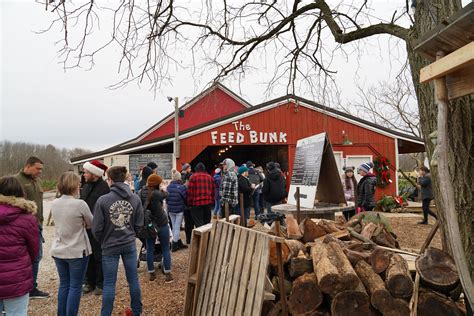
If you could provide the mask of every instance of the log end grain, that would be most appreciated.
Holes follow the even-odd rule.
[[[442,293],[447,294],[456,288],[459,282],[459,278],[454,261],[448,254],[438,249],[429,247],[425,252],[425,253],[416,260],[416,269],[420,275],[421,283],[426,286]]]
[[[344,291],[335,295],[332,301],[331,307],[332,315],[335,316],[344,316],[348,315],[355,316],[366,316],[371,314],[370,309],[370,304],[369,299],[367,294],[362,292],[356,291]]]
[[[289,311],[295,315],[300,314],[304,314],[304,315],[316,312],[317,308],[320,306],[323,301],[323,295],[319,287],[314,273],[307,273],[297,278],[293,283],[292,290],[288,303]]]
[[[420,316],[424,315],[437,316],[443,316],[447,315],[454,316],[460,316],[464,314],[458,309],[456,304],[450,299],[440,294],[427,290],[422,290],[419,295],[417,312]]]

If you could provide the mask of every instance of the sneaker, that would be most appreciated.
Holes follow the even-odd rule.
[[[96,296],[101,296],[103,292],[103,289],[99,287],[96,287],[94,293]]]
[[[150,272],[149,275],[149,281],[154,281],[156,278],[156,273],[154,272]]]
[[[86,294],[92,292],[95,288],[96,287],[89,284],[85,284],[84,283],[83,288],[82,290],[84,294]]]
[[[30,299],[42,299],[49,298],[50,294],[39,290],[40,289],[34,288],[29,294]]]
[[[174,282],[174,278],[172,277],[171,273],[165,273],[165,283],[170,283]]]
[[[428,221],[424,220],[419,222],[418,223],[418,224],[425,225],[429,224],[428,223]]]

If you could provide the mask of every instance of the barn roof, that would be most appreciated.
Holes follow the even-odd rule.
[[[180,132],[180,139],[187,138],[217,126],[228,124],[230,122],[250,116],[268,109],[292,102],[340,119],[375,131],[390,137],[407,141],[416,145],[418,149],[424,148],[424,143],[423,139],[402,132],[396,131],[343,112],[334,109],[289,93],[288,95],[277,98],[249,108],[199,125]],[[95,153],[72,158],[71,162],[75,164],[84,162],[92,159],[96,159],[111,155],[120,154],[126,154],[138,151],[144,149],[173,142],[174,135],[170,134],[159,138],[138,143],[126,142]]]

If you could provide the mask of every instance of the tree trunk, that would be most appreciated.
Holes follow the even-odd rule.
[[[371,265],[375,273],[379,274],[385,272],[385,271],[389,265],[390,261],[390,254],[388,251],[378,248],[371,253],[369,258],[368,261]]]
[[[455,264],[452,258],[446,253],[438,249],[429,247],[425,252],[425,253],[416,260],[416,267],[417,271],[420,275],[420,279],[423,285],[445,294],[448,294],[455,289],[459,282],[459,279]]]
[[[293,283],[292,291],[288,301],[289,311],[294,315],[302,314],[304,315],[316,312],[317,308],[320,306],[323,301],[323,295],[318,285],[316,277],[314,273],[307,273],[297,278]]]
[[[417,311],[418,315],[443,316],[449,315],[452,316],[459,316],[463,315],[454,302],[450,299],[440,294],[425,289],[420,292],[418,302],[418,306]]]
[[[345,290],[352,290],[356,289],[360,281],[346,256],[339,245],[333,242],[326,244],[317,241],[311,250],[311,254],[313,261],[314,270],[317,276],[318,282],[320,287],[323,292],[334,296],[334,295]]]
[[[386,285],[392,296],[399,298],[408,298],[412,296],[413,290],[413,282],[409,272],[407,263],[400,255],[396,254],[392,254],[390,258],[390,263],[386,271]]]
[[[443,248],[452,254],[452,250],[448,241],[452,238],[448,235],[446,217],[443,211],[444,205],[441,196],[441,188],[446,185],[452,185],[454,192],[454,202],[457,213],[462,245],[472,279],[474,268],[474,243],[471,242],[474,219],[474,190],[473,177],[469,176],[474,166],[474,160],[466,157],[474,157],[474,97],[471,95],[451,101],[448,111],[448,155],[449,173],[454,181],[440,185],[436,166],[430,166],[436,203],[443,236]],[[425,140],[426,149],[430,162],[435,147],[427,136],[437,129],[437,109],[434,99],[433,86],[429,84],[419,84],[419,70],[430,63],[413,50],[417,40],[428,31],[461,8],[461,0],[432,0],[430,1],[417,1],[415,16],[415,25],[412,29],[411,38],[407,42],[407,52],[413,80],[419,107],[420,121]]]

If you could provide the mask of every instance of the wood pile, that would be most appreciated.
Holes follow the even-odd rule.
[[[454,264],[446,254],[434,248],[429,248],[423,256],[400,250],[397,240],[390,227],[386,227],[383,220],[351,220],[347,223],[335,221],[311,219],[307,218],[298,223],[289,215],[286,221],[285,243],[282,248],[282,259],[284,266],[284,288],[288,314],[297,315],[411,315],[409,302],[414,292],[413,275],[406,258],[416,259],[416,267],[423,287],[420,291],[418,305],[418,315],[464,315],[453,298],[456,292],[459,298],[459,280]],[[282,315],[282,304],[277,267],[276,244],[270,243],[270,256],[268,274],[275,297],[275,301],[265,301],[262,315]]]

